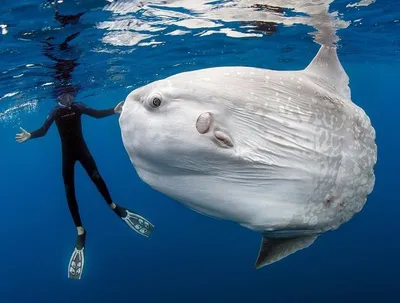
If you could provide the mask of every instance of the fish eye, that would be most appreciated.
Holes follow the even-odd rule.
[[[156,97],[156,98],[153,99],[152,104],[155,108],[156,107],[160,106],[161,102],[161,100],[160,99]]]
[[[149,100],[149,104],[152,108],[156,108],[160,106],[162,101],[161,102],[161,97],[157,95],[158,96],[152,96]]]

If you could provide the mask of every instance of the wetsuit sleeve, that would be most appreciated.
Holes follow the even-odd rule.
[[[95,118],[102,118],[110,116],[114,114],[115,114],[114,107],[109,109],[99,110],[93,109],[82,103],[76,103],[82,114],[85,114]]]
[[[32,132],[31,133],[31,139],[41,137],[45,135],[52,124],[56,118],[57,114],[57,109],[54,109],[48,116],[45,121],[41,128],[38,129]]]

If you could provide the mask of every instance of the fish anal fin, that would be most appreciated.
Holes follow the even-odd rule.
[[[258,256],[255,264],[255,268],[258,269],[264,266],[271,264],[280,260],[297,251],[308,247],[314,242],[318,235],[313,235],[311,236],[299,236],[287,238],[268,238],[265,236],[263,236]]]
[[[349,99],[351,98],[351,94],[349,86],[349,78],[344,69],[338,57],[337,52],[337,48],[334,46],[328,46],[322,45],[316,55],[306,68],[304,71],[315,76],[323,79],[327,83],[333,86],[338,93],[345,98]]]

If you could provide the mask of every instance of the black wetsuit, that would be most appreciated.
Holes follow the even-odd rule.
[[[49,115],[42,127],[31,133],[31,138],[36,138],[44,136],[54,121],[55,121],[59,132],[62,144],[62,168],[66,194],[69,208],[75,224],[77,227],[82,225],[75,193],[74,178],[74,170],[75,162],[79,161],[106,201],[109,205],[113,202],[105,183],[99,173],[95,162],[89,150],[83,137],[81,123],[81,115],[84,114],[97,118],[103,118],[115,114],[114,109],[98,110],[88,107],[82,103],[72,103],[71,107],[56,106]]]

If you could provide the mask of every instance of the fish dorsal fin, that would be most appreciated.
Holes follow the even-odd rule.
[[[322,79],[329,85],[333,87],[335,91],[345,98],[350,99],[349,78],[339,60],[337,53],[337,48],[333,46],[326,46],[322,45],[316,55],[304,71]]]
[[[288,238],[268,238],[265,236],[263,236],[258,256],[255,264],[255,268],[258,269],[262,267],[278,261],[297,251],[308,247],[314,242],[318,235],[313,235],[311,236],[299,236]]]

